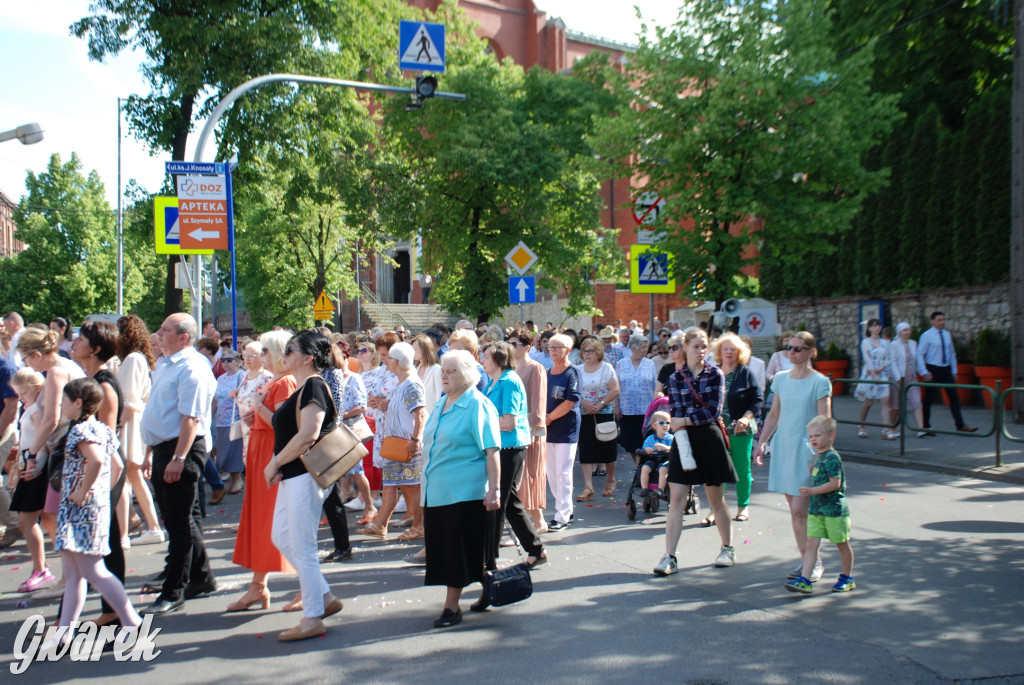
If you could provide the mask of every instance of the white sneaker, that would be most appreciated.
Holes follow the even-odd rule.
[[[122,550],[126,551],[130,549],[132,545],[131,539],[128,535],[124,535],[121,539],[121,544]]]
[[[403,513],[407,511],[407,506],[403,496],[400,496],[395,508],[394,511],[398,513]]]
[[[361,511],[365,510],[365,504],[360,497],[356,497],[343,505],[345,509],[353,511]]]
[[[653,573],[660,576],[665,576],[677,573],[678,571],[677,559],[672,554],[665,553],[657,566],[653,569]]]
[[[735,561],[735,552],[734,547],[723,545],[720,552],[715,562],[715,567],[730,567],[734,565]]]
[[[819,558],[815,563],[810,576],[809,580],[814,583],[821,579],[824,573],[825,569],[821,560]]]
[[[513,547],[517,546],[517,541],[511,536],[507,535],[501,539],[500,543],[500,547]]]
[[[802,560],[797,562],[792,571],[787,575],[787,579],[792,580],[802,576],[803,570],[803,564]]]
[[[378,498],[372,498],[371,500],[375,508],[380,509],[382,505],[382,500]]]
[[[157,544],[165,542],[165,536],[162,530],[157,529],[155,530],[144,530],[134,541],[134,545],[140,545]]]

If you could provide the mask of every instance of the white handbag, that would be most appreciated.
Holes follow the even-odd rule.
[[[685,471],[691,471],[697,469],[697,465],[694,459],[691,445],[685,428],[675,432],[674,437],[679,455],[682,468]]]

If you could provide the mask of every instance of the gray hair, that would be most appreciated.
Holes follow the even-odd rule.
[[[195,319],[189,314],[183,314],[175,328],[175,333],[188,335],[189,344],[194,344],[198,338],[199,329]]]
[[[681,349],[684,345],[684,331],[678,330],[672,334],[667,342],[669,346],[678,345]]]
[[[388,353],[391,358],[397,363],[399,367],[410,369],[414,368],[414,350],[410,344],[402,342],[398,342],[391,347]]]
[[[629,337],[628,343],[628,347],[633,350],[638,349],[641,345],[646,344],[649,342],[648,338],[641,334],[634,334]]]
[[[460,385],[467,388],[474,387],[480,379],[480,375],[477,366],[477,361],[470,352],[463,350],[451,350],[442,357],[441,364],[443,369],[445,365],[449,365],[456,376],[461,381]]]

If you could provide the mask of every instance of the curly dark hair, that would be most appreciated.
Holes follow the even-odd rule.
[[[153,352],[150,333],[144,322],[139,316],[133,314],[120,317],[117,326],[119,335],[117,355],[123,362],[131,352],[138,352],[145,357],[152,371],[155,367],[155,356]]]

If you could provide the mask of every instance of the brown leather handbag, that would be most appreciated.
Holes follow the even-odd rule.
[[[343,423],[339,423],[332,432],[317,440],[300,458],[307,470],[321,488],[326,489],[341,478],[369,453],[352,430]],[[296,426],[300,421],[299,398],[296,397]],[[337,417],[337,410],[335,406],[335,414]]]

